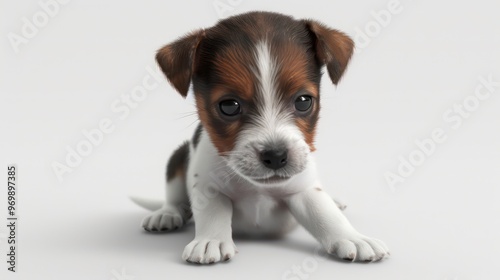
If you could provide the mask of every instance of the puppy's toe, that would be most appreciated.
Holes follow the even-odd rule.
[[[162,214],[159,216],[161,216],[159,224],[159,229],[163,231],[166,231],[171,229],[173,224],[173,218],[171,215],[167,214]]]
[[[145,229],[145,230],[149,230],[149,227],[148,227],[150,219],[151,219],[151,216],[149,215],[147,216],[143,219],[141,223],[141,227]]]
[[[356,259],[357,261],[361,261],[370,262],[376,260],[377,257],[376,257],[375,253],[372,248],[366,241],[362,240],[358,240],[355,242],[357,250],[357,255]]]
[[[188,262],[192,262],[201,261],[201,257],[199,260],[194,257],[193,254],[194,248],[198,245],[198,241],[197,240],[193,240],[185,247],[182,255],[182,259]]]
[[[389,251],[385,243],[379,240],[371,238],[366,238],[365,240],[371,247],[375,255],[373,261],[378,261],[390,255]]]
[[[350,261],[354,261],[356,257],[357,253],[356,245],[352,242],[348,240],[342,240],[335,242],[332,248],[328,252],[331,254],[336,254],[339,258]]]
[[[233,242],[231,241],[229,242],[223,242],[220,244],[220,248],[221,256],[222,261],[228,261],[234,256],[237,251],[235,246]]]
[[[235,253],[235,247],[233,241],[222,241],[214,239],[203,239],[201,240],[194,240],[185,247],[182,257],[185,261],[192,263],[203,264],[211,264],[216,263],[222,261],[226,261],[233,257]]]
[[[212,240],[207,243],[206,248],[203,259],[202,258],[202,263],[207,264],[211,264],[217,262],[219,262],[221,258],[220,246],[220,242],[216,240]]]

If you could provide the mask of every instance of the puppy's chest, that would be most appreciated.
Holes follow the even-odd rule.
[[[251,224],[258,226],[263,224],[267,224],[272,214],[276,209],[280,207],[280,202],[274,198],[267,195],[261,194],[255,193],[257,194],[248,194],[245,196],[233,199],[233,208],[234,216],[244,220],[246,223]]]

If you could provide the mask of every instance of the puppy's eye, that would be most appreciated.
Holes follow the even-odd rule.
[[[220,110],[224,115],[229,116],[234,116],[238,115],[241,111],[241,107],[238,101],[237,101],[233,99],[231,100],[225,100],[220,102],[219,105]]]
[[[296,110],[303,112],[304,112],[310,109],[312,104],[312,97],[307,95],[300,95],[295,101],[295,106]]]

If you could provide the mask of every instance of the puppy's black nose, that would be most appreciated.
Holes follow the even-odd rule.
[[[260,158],[263,164],[268,168],[275,170],[279,169],[283,167],[287,164],[287,150],[285,149],[281,149],[279,150],[269,150],[265,151],[260,154]]]

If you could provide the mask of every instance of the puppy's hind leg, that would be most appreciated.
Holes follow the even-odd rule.
[[[168,231],[175,230],[182,227],[191,218],[192,214],[190,203],[186,188],[186,178],[189,156],[189,142],[185,142],[173,153],[168,162],[166,176],[167,181],[166,194],[166,200],[163,206],[143,219],[142,226],[146,231],[156,232],[161,231]]]

